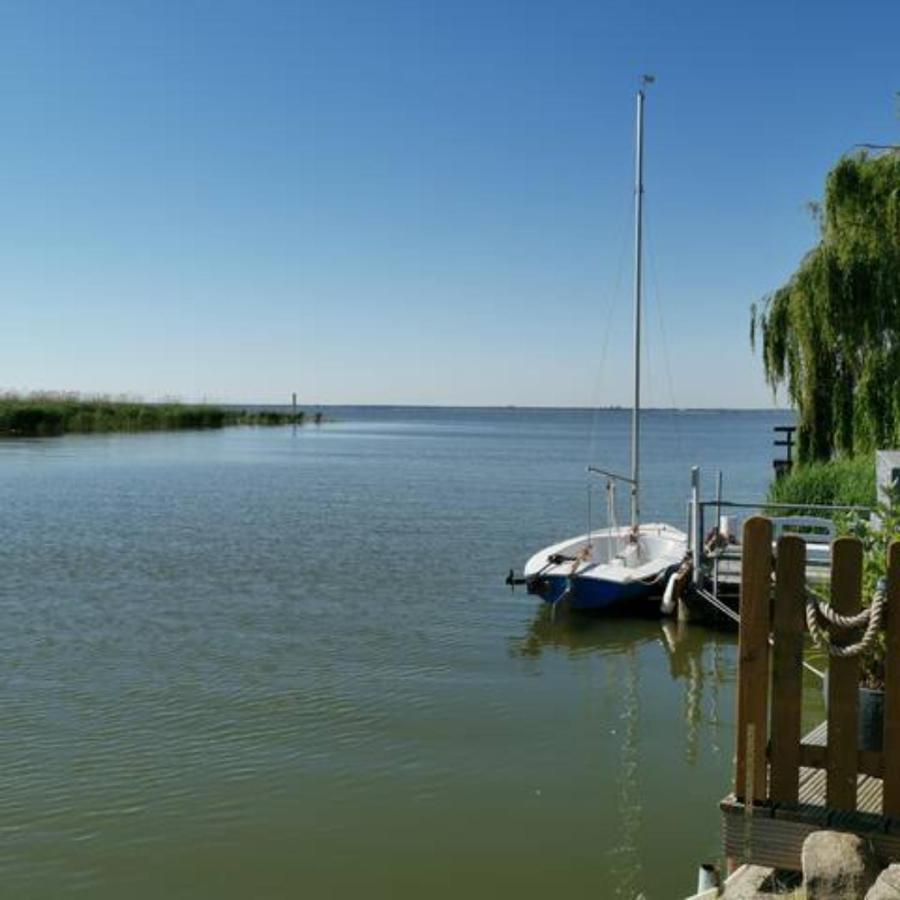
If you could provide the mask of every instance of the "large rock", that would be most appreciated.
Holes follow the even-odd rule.
[[[802,864],[807,900],[865,900],[866,893],[876,880],[880,867],[868,842],[853,834],[828,831],[818,831],[810,834],[804,842],[802,850]]]
[[[865,896],[865,900],[900,900],[900,864],[893,864],[881,872],[874,884]]]

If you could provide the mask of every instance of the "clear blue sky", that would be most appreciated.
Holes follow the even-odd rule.
[[[816,236],[804,203],[819,196],[827,168],[857,141],[900,141],[896,90],[900,89],[900,2],[883,0],[858,5],[830,2],[526,0],[247,2],[6,1],[0,7],[0,267],[3,295],[0,388],[77,390],[239,401],[281,401],[296,389],[304,402],[573,405],[627,403],[630,393],[630,260],[634,90],[641,71],[656,74],[647,109],[648,308],[646,397],[654,405],[765,406],[772,400],[748,343],[748,306],[787,277]]]

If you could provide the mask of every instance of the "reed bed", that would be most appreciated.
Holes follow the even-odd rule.
[[[41,393],[26,394],[0,393],[0,436],[54,436],[70,433],[128,432],[222,428],[233,425],[273,426],[303,423],[306,417],[304,411],[296,414],[266,410],[243,409],[204,404],[187,404],[175,402],[150,403],[132,399],[97,396],[87,397],[75,394]],[[318,413],[315,421],[322,421]]]

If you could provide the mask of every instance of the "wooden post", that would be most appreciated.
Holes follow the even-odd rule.
[[[702,586],[703,577],[702,558],[702,552],[703,538],[701,521],[700,496],[700,470],[698,466],[693,466],[691,470],[691,526],[692,576],[694,587]]]
[[[718,540],[720,534],[722,513],[722,506],[721,506],[723,487],[723,475],[721,470],[718,469],[716,483],[716,508],[715,529]],[[713,564],[713,595],[717,600],[719,597],[719,555],[717,552]]]
[[[900,756],[900,542],[895,541],[890,546],[888,556],[885,681],[883,747],[884,770],[883,793],[883,816],[900,817],[900,765],[896,764]]]
[[[858,764],[858,737],[859,667],[857,658],[831,657],[828,676],[828,708],[826,805],[833,809],[855,811]],[[831,604],[835,611],[845,615],[853,615],[861,609],[862,545],[857,538],[843,537],[834,541],[832,552]]]
[[[766,517],[754,516],[746,521],[743,531],[743,548],[741,574],[741,624],[739,639],[737,717],[737,750],[735,770],[735,795],[749,805],[756,801],[764,801],[767,795],[766,762],[769,666],[769,630],[772,559],[772,524]],[[752,796],[745,796],[748,782]]]
[[[803,637],[805,624],[805,567],[806,545],[801,536],[787,535],[780,538],[778,543],[774,608],[774,630],[772,698],[771,777],[770,799],[776,803],[795,805],[799,802],[799,782],[801,727]]]
[[[774,440],[774,446],[778,447],[782,446],[786,448],[786,459],[773,459],[773,465],[777,478],[791,471],[793,462],[792,450],[794,445],[793,442],[793,436],[797,426],[775,426],[773,431],[777,434],[784,434],[784,440]]]
[[[292,420],[295,425],[297,421],[297,393],[293,391],[292,396]]]

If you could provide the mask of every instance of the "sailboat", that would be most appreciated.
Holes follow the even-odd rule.
[[[670,593],[687,554],[687,537],[682,531],[664,523],[640,523],[640,389],[641,385],[640,366],[642,296],[643,134],[645,87],[653,81],[652,76],[643,76],[637,96],[635,187],[634,354],[634,396],[631,427],[631,473],[626,476],[591,466],[589,472],[606,476],[612,522],[607,527],[558,542],[534,554],[525,565],[523,581],[531,592],[554,604],[565,601],[574,609],[609,609],[629,602],[638,603],[653,594]],[[630,489],[631,524],[619,526],[614,521],[616,483],[625,483]]]

